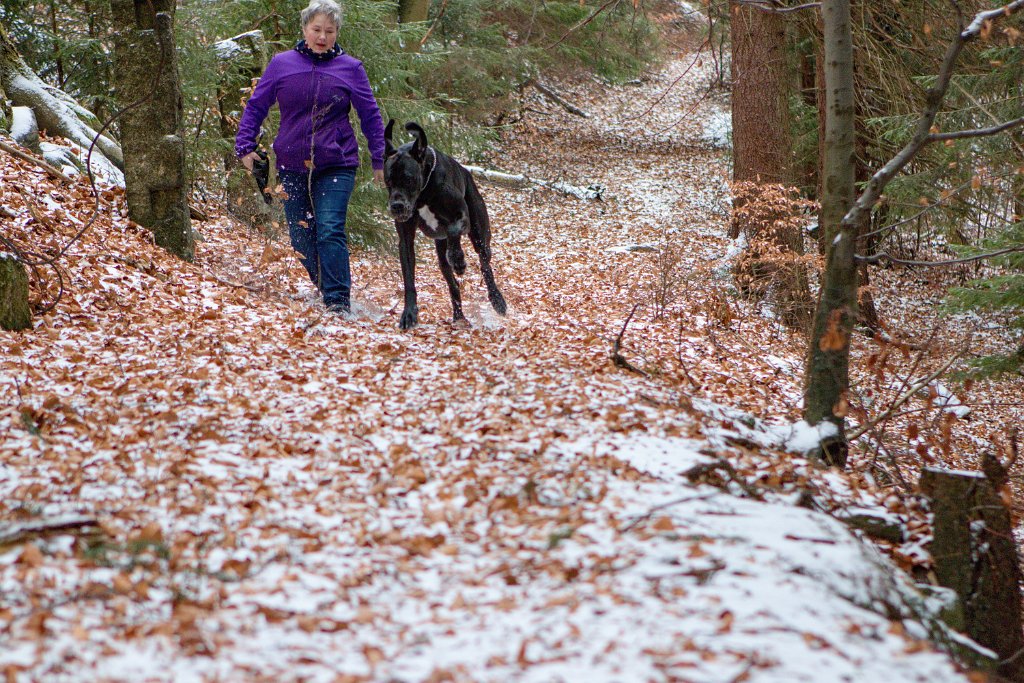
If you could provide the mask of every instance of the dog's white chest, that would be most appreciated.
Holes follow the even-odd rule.
[[[437,230],[439,226],[439,222],[437,216],[430,210],[429,206],[425,205],[418,209],[418,213],[426,225],[432,230]]]

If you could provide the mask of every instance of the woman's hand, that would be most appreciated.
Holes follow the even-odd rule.
[[[379,186],[384,187],[385,185],[384,173],[382,169],[374,169],[373,174],[374,180]]]
[[[240,158],[240,161],[245,168],[251,172],[253,168],[253,164],[255,160],[259,158],[258,154],[254,151]]]

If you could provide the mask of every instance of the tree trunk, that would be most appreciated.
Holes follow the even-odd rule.
[[[822,6],[824,33],[824,80],[826,92],[826,117],[821,221],[827,251],[820,295],[815,314],[805,374],[805,420],[814,426],[826,419],[837,427],[836,435],[823,440],[819,455],[828,465],[845,467],[847,444],[844,433],[849,373],[850,332],[856,319],[857,301],[857,271],[855,257],[857,229],[841,220],[853,204],[855,175],[853,57],[849,0],[824,0]]]
[[[399,5],[399,21],[404,24],[407,23],[422,22],[427,21],[430,4],[430,0],[400,0]]]
[[[126,163],[126,193],[130,218],[153,232],[157,245],[190,262],[194,255],[194,240],[189,217],[184,167],[184,144],[181,134],[183,110],[172,25],[175,4],[170,0],[113,0],[112,14],[115,31],[115,83],[121,106],[126,108],[120,120]]]
[[[920,488],[930,498],[934,521],[931,551],[939,584],[956,591],[962,610],[960,628],[979,644],[993,650],[1002,662],[996,671],[1012,681],[1024,681],[1024,657],[1019,656],[1024,646],[1024,631],[1022,627],[1020,583],[1022,578],[1013,536],[1013,527],[1007,506],[998,493],[1005,483],[991,480],[980,473],[960,473],[928,468],[922,473]]]
[[[732,0],[731,5],[732,56],[731,65],[732,91],[733,181],[751,181],[771,184],[792,185],[792,148],[788,102],[789,84],[786,48],[785,18],[780,14],[759,10]]]
[[[4,26],[0,23],[0,88],[15,105],[29,107],[33,110],[40,127],[51,135],[63,137],[84,150],[88,149],[96,137],[101,124],[94,116],[74,99],[60,90],[46,84],[25,64]],[[120,183],[124,163],[121,148],[108,136],[99,136],[92,157],[93,165],[103,165],[102,173]]]
[[[23,263],[11,254],[0,252],[0,328],[13,331],[31,328],[31,314],[29,306],[29,296],[28,279]]]
[[[793,183],[789,106],[790,79],[786,51],[786,24],[783,15],[760,10],[734,1],[731,5],[732,48],[731,71],[732,85],[733,179],[736,183],[746,182],[787,187]],[[807,328],[813,309],[806,270],[798,258],[803,252],[803,236],[789,216],[762,216],[763,210],[739,211],[747,201],[758,202],[758,193],[749,186],[735,197],[731,236],[735,238],[743,231],[747,236],[748,254],[736,264],[738,281],[750,284],[749,293],[760,298],[772,295],[786,324],[803,329]],[[783,264],[779,256],[793,255],[792,264]],[[759,257],[760,253],[771,254],[771,259]],[[755,214],[763,220],[754,220]]]

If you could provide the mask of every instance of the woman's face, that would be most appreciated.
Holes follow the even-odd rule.
[[[316,14],[303,29],[303,36],[308,47],[316,53],[324,53],[333,48],[337,38],[338,28],[331,18],[324,14]]]

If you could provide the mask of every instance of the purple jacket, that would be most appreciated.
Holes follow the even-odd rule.
[[[367,140],[373,169],[383,169],[384,141],[381,116],[365,71],[360,61],[344,53],[325,61],[316,60],[293,49],[277,54],[272,58],[245,107],[236,137],[235,152],[239,158],[255,150],[260,127],[272,105],[277,102],[281,116],[280,130],[273,144],[278,169],[303,172],[309,168],[358,167],[358,142],[349,120],[349,111],[353,105],[358,115],[362,131]]]

